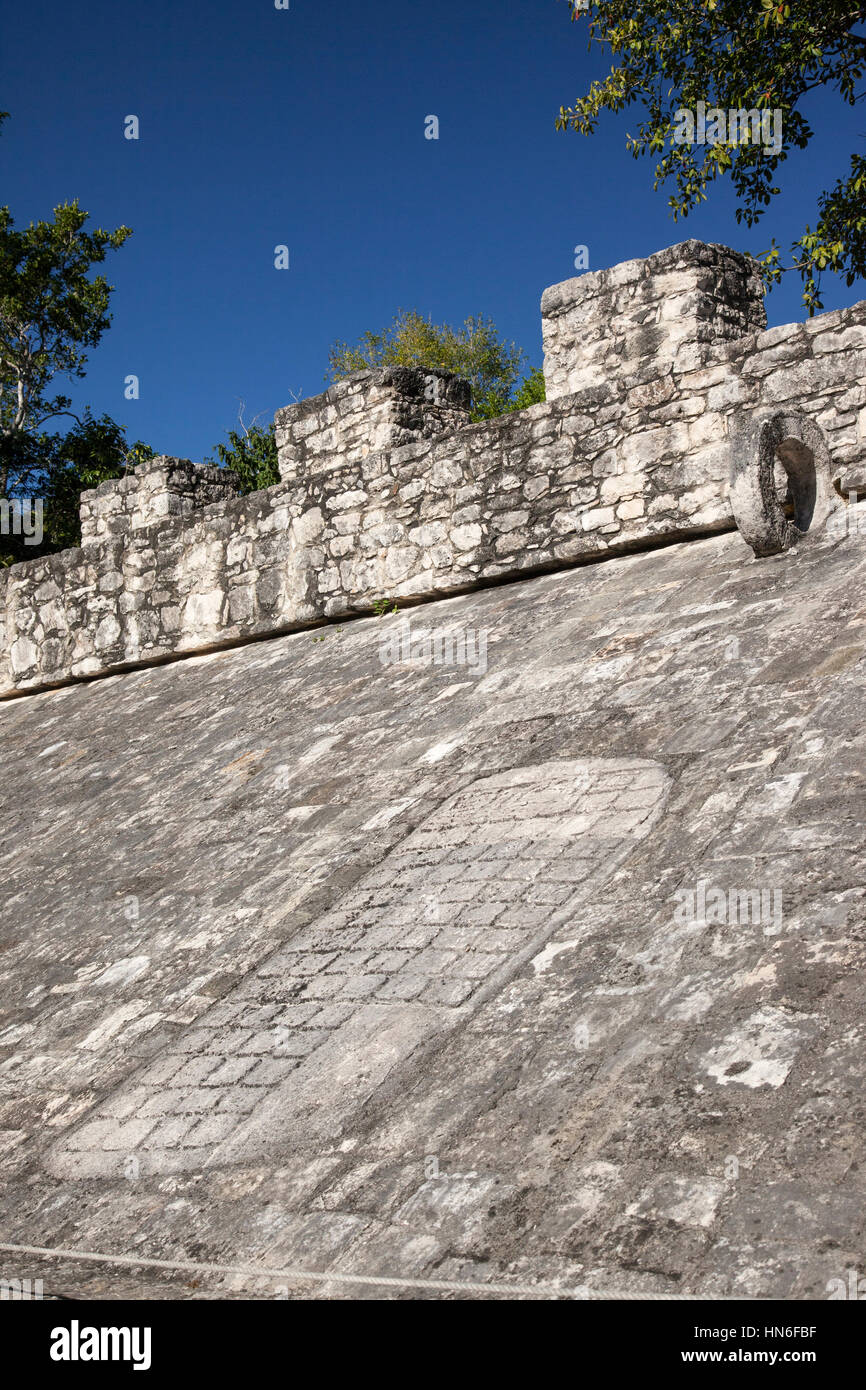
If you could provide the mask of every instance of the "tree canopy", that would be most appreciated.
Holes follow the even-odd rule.
[[[104,481],[123,476],[127,469],[154,456],[154,449],[141,441],[129,446],[124,428],[106,414],[96,418],[87,410],[66,433],[18,433],[10,442],[10,453],[13,463],[9,496],[19,499],[40,497],[44,502],[42,540],[37,546],[13,534],[0,536],[0,567],[80,544],[79,498],[82,491],[96,487]]]
[[[400,310],[390,325],[380,332],[366,332],[354,346],[338,340],[329,350],[329,377],[333,382],[357,371],[392,365],[438,368],[452,372],[468,380],[472,387],[472,419],[477,420],[493,417],[544,398],[543,379],[540,369],[532,369],[521,382],[520,372],[528,357],[516,343],[503,341],[491,319],[472,315],[458,328],[446,324],[437,325],[415,310]]]
[[[9,207],[0,208],[0,445],[5,446],[0,463],[0,496],[7,496],[11,467],[18,454],[16,437],[37,431],[48,419],[71,413],[69,397],[48,394],[55,376],[83,377],[87,359],[85,349],[96,346],[110,322],[109,301],[112,288],[101,274],[91,278],[92,267],[105,260],[108,250],[119,248],[131,233],[125,226],[109,232],[99,228],[90,233],[84,229],[89,215],[75,201],[55,207],[53,220],[32,223],[22,231],[16,231]]]
[[[0,207],[0,500],[40,497],[45,503],[43,536],[39,546],[25,546],[19,534],[0,538],[0,564],[4,565],[79,543],[78,493],[120,474],[128,467],[154,454],[146,444],[127,445],[124,429],[106,415],[95,418],[88,409],[79,415],[72,410],[69,396],[50,393],[55,377],[84,377],[88,350],[97,345],[110,323],[109,303],[112,288],[102,274],[91,274],[111,250],[119,248],[131,233],[129,228],[86,230],[89,215],[74,201],[56,207],[51,221],[39,221],[17,231],[9,207]],[[65,415],[75,422],[65,434],[48,432],[42,426]],[[0,126],[9,113],[0,112]]]
[[[603,111],[618,112],[636,103],[644,107],[637,133],[626,138],[633,157],[656,157],[654,188],[673,181],[669,204],[677,220],[706,200],[709,184],[729,174],[737,197],[736,218],[750,228],[756,225],[779,190],[776,175],[792,150],[806,148],[815,133],[803,108],[808,94],[819,87],[835,92],[841,104],[851,106],[863,98],[866,39],[854,31],[866,18],[866,9],[842,0],[604,0],[590,6],[583,0],[569,0],[573,19],[587,25],[590,49],[599,44],[616,56],[617,64],[570,107],[561,107],[556,126],[592,135]],[[785,265],[775,239],[756,257],[768,286],[776,283],[787,269],[797,272],[803,280],[803,300],[810,314],[823,307],[820,290],[823,271],[839,272],[849,286],[866,274],[866,159],[855,151],[835,182],[817,196],[814,224],[807,224],[790,247],[790,263]],[[706,119],[704,142],[689,137],[682,120],[683,111],[697,114],[701,102]],[[738,115],[738,120],[719,121],[715,116]],[[742,119],[758,112],[760,121]]]
[[[265,427],[255,421],[249,426],[244,425],[242,410],[239,416],[239,429],[227,431],[228,444],[219,443],[214,447],[217,457],[216,466],[222,466],[238,475],[240,493],[245,494],[271,486],[280,481],[274,425]],[[213,464],[213,458],[205,458],[204,463]]]

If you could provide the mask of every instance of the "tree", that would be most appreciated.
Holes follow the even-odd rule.
[[[491,319],[470,316],[460,328],[446,324],[435,325],[415,310],[400,310],[389,327],[378,333],[366,332],[355,347],[339,340],[329,350],[329,376],[333,382],[354,372],[391,365],[414,366],[443,369],[468,379],[472,387],[472,420],[479,420],[496,416],[518,408],[516,391],[523,390],[529,377],[518,388],[518,379],[527,355],[514,342],[508,343],[501,339]],[[537,378],[533,390],[539,390]]]
[[[154,457],[156,450],[141,441],[128,446],[124,428],[105,414],[95,420],[89,412],[65,435],[43,436],[46,442],[45,455],[48,459],[46,499],[45,549],[59,550],[80,544],[79,500],[81,492],[99,486],[102,482],[122,476],[131,468]]]
[[[242,401],[238,415],[239,430],[227,431],[228,445],[220,443],[215,446],[218,462],[216,466],[222,466],[236,473],[240,481],[239,493],[245,494],[271,486],[280,481],[274,424],[263,428],[256,417],[249,427],[244,423],[244,405]],[[203,462],[213,465],[215,460],[209,457]]]
[[[792,150],[806,148],[814,133],[801,107],[808,93],[820,87],[836,92],[842,103],[852,106],[864,96],[862,79],[866,65],[866,39],[852,30],[866,18],[866,8],[841,0],[615,0],[602,0],[590,7],[585,0],[569,0],[573,19],[587,19],[590,48],[598,43],[618,56],[618,64],[570,107],[561,107],[556,126],[592,135],[603,110],[617,112],[639,102],[645,113],[636,135],[627,135],[627,146],[635,158],[647,154],[657,158],[654,188],[672,179],[676,190],[668,199],[675,221],[706,200],[709,183],[730,174],[738,201],[735,217],[751,229],[780,190],[773,180]],[[818,197],[815,226],[808,225],[790,247],[791,265],[783,266],[775,240],[756,259],[768,287],[778,282],[786,269],[798,272],[803,282],[803,300],[810,314],[823,307],[819,291],[823,271],[842,273],[848,286],[866,274],[866,159],[853,152],[848,171]]]
[[[10,495],[19,500],[38,497],[43,501],[42,541],[37,545],[26,543],[21,535],[10,534],[0,537],[0,567],[35,558],[80,544],[79,500],[81,492],[110,479],[123,476],[127,469],[154,456],[154,449],[140,441],[131,446],[127,444],[125,430],[107,415],[95,419],[88,410],[67,433],[19,434],[15,435],[14,487]]]
[[[85,349],[96,346],[111,320],[108,308],[112,288],[101,274],[90,279],[91,268],[104,260],[109,249],[118,249],[131,233],[129,229],[84,231],[88,215],[75,201],[55,207],[53,221],[32,223],[23,231],[16,231],[8,207],[0,208],[0,498],[22,486],[15,469],[21,461],[31,457],[28,444],[47,420],[72,413],[68,396],[48,394],[54,376],[83,377],[86,360]]]
[[[152,448],[140,442],[128,447],[124,429],[106,415],[94,419],[89,409],[77,416],[66,395],[49,396],[49,387],[56,376],[83,377],[87,359],[85,349],[96,346],[112,320],[108,310],[112,288],[102,275],[92,276],[93,267],[105,260],[108,250],[119,248],[131,233],[129,229],[84,231],[89,216],[75,201],[55,207],[53,220],[36,222],[17,232],[8,207],[0,208],[0,499],[23,501],[38,497],[44,504],[43,538],[38,546],[25,545],[20,534],[0,538],[0,566],[80,543],[78,504],[80,491],[121,475],[132,465],[154,455]],[[45,432],[43,424],[66,415],[76,422],[66,434]],[[0,126],[9,113],[0,112]]]
[[[514,394],[510,407],[516,411],[546,401],[545,381],[542,368],[533,366]]]

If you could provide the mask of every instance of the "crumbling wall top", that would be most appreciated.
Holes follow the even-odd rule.
[[[82,546],[93,545],[111,537],[120,536],[158,524],[169,517],[188,517],[199,508],[237,495],[238,476],[225,469],[205,466],[171,456],[160,456],[138,465],[122,478],[108,481],[81,494],[79,511],[82,531]]]
[[[548,401],[596,385],[612,374],[621,375],[652,365],[656,370],[700,365],[702,348],[741,338],[766,327],[762,283],[754,261],[730,248],[690,240],[642,258],[564,281],[547,289],[542,298],[544,369]]]
[[[353,464],[373,453],[392,449],[468,425],[472,391],[468,382],[454,374],[438,369],[392,366],[373,371],[356,373],[334,384],[323,394],[280,409],[274,417],[281,478],[285,481]]]
[[[765,332],[759,282],[752,262],[732,250],[692,242],[550,289],[544,296],[546,365],[553,400],[469,426],[469,383],[441,370],[394,367],[356,374],[312,399],[289,406],[275,417],[282,483],[240,498],[232,474],[163,456],[81,497],[83,548],[16,565],[0,576],[0,697],[372,610],[384,600],[413,602],[565,564],[573,564],[739,526],[758,553],[767,555],[825,527],[842,485],[859,476],[866,438],[866,305]],[[782,434],[763,426],[782,414]]]

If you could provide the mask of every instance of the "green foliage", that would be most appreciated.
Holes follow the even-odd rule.
[[[514,395],[510,408],[517,410],[522,409],[546,401],[545,383],[543,371],[541,367],[533,367],[523,380]]]
[[[707,199],[707,187],[719,177],[730,176],[738,199],[737,220],[753,228],[779,190],[774,178],[792,150],[806,148],[814,133],[800,107],[806,94],[819,87],[833,91],[850,106],[863,97],[862,82],[866,61],[866,39],[850,31],[866,17],[862,8],[837,0],[602,0],[590,7],[571,2],[572,19],[588,22],[589,44],[607,47],[619,60],[603,81],[593,81],[588,93],[560,111],[557,127],[592,135],[603,110],[618,112],[636,103],[643,106],[644,116],[636,135],[627,135],[627,146],[635,158],[648,153],[656,159],[654,188],[672,180],[675,189],[668,202],[676,221]],[[849,173],[818,197],[816,228],[808,226],[791,246],[791,265],[783,267],[775,241],[756,259],[768,286],[778,282],[785,270],[797,271],[803,282],[803,300],[810,314],[823,307],[820,296],[821,275],[826,269],[843,274],[848,285],[866,274],[866,162],[854,153]],[[674,139],[677,109],[695,110],[701,100],[711,109],[782,113],[779,145],[764,143],[738,128],[733,137],[706,144],[681,143]]]
[[[391,324],[380,333],[366,332],[354,347],[340,340],[329,350],[329,379],[334,382],[354,372],[392,365],[437,368],[454,373],[468,380],[472,388],[472,419],[476,421],[497,416],[517,408],[515,390],[519,391],[518,380],[526,355],[515,343],[502,341],[491,319],[470,316],[459,329],[447,324],[435,325],[415,310],[400,310]]]
[[[393,615],[398,613],[398,606],[396,601],[383,598],[373,602],[372,609],[376,616],[380,617]]]
[[[96,346],[111,320],[108,308],[112,288],[101,274],[91,278],[92,267],[105,260],[108,250],[119,248],[131,233],[129,229],[84,231],[88,215],[75,201],[55,207],[53,221],[32,222],[24,231],[16,231],[8,207],[0,208],[0,435],[6,439],[35,432],[49,418],[71,413],[69,397],[47,394],[54,376],[83,377],[87,349]],[[17,481],[8,471],[9,452],[0,468],[0,496],[7,496]]]
[[[75,201],[55,207],[53,220],[32,223],[23,231],[16,230],[8,207],[0,208],[0,499],[42,498],[44,538],[39,546],[24,546],[22,537],[0,537],[0,566],[79,544],[79,492],[122,474],[129,467],[154,455],[141,441],[129,448],[123,429],[105,414],[96,420],[88,410],[81,419],[71,411],[69,397],[48,395],[54,376],[83,377],[87,350],[97,345],[112,319],[108,311],[112,288],[102,275],[92,276],[93,267],[103,262],[109,250],[120,248],[131,233],[129,228],[84,230],[89,215]],[[69,414],[76,422],[66,434],[45,432],[41,427],[50,419]],[[0,127],[9,114],[0,111]]]
[[[127,444],[124,429],[106,415],[95,419],[89,412],[67,433],[19,433],[5,438],[0,435],[0,461],[5,459],[15,483],[9,494],[18,498],[41,497],[43,501],[43,542],[38,546],[25,544],[20,536],[0,536],[0,566],[19,562],[80,544],[79,493],[110,479],[120,477],[130,468],[154,456],[154,450],[140,441],[131,446]]]
[[[105,481],[123,476],[131,468],[154,457],[155,451],[141,440],[129,447],[123,428],[105,414],[96,420],[88,414],[64,436],[49,436],[53,443],[47,452],[51,463],[48,473],[45,509],[45,536],[50,550],[57,550],[80,544],[80,527],[78,512],[80,493],[98,486]]]
[[[272,486],[280,480],[278,466],[275,433],[273,423],[266,429],[254,423],[248,430],[241,424],[241,431],[227,431],[228,444],[216,444],[215,449],[219,465],[237,473],[240,480],[240,493],[245,494]],[[213,458],[206,458],[205,463],[213,464]]]

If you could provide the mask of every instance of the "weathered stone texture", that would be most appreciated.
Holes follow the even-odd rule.
[[[432,602],[424,626],[487,632],[487,668],[382,665],[383,640],[405,617],[371,618],[38,694],[0,706],[0,808],[7,856],[0,929],[0,1243],[330,1275],[330,1280],[105,1268],[72,1258],[2,1255],[3,1276],[44,1277],[46,1292],[78,1297],[453,1297],[435,1281],[460,1280],[470,1298],[494,1280],[543,1297],[556,1290],[824,1299],[829,1281],[861,1267],[866,1240],[866,939],[863,675],[866,664],[866,505],[847,510],[848,530],[758,562],[736,532]],[[680,911],[702,888],[729,903],[769,894],[769,913]],[[405,1281],[387,1290],[341,1281],[374,1275]]]
[[[7,861],[0,924],[0,1241],[2,1277],[44,1277],[47,1293],[118,1297],[384,1296],[367,1278],[392,1278],[386,1297],[475,1297],[504,1282],[518,1298],[568,1293],[810,1299],[862,1266],[866,1237],[866,936],[863,675],[866,668],[866,504],[844,505],[837,491],[861,479],[866,422],[866,305],[764,333],[749,265],[725,249],[689,244],[545,296],[550,401],[499,420],[466,427],[466,385],[436,372],[361,376],[277,416],[282,483],[244,498],[229,475],[164,457],[82,498],[83,547],[0,573],[0,693],[30,693],[0,706],[0,808]],[[165,1269],[125,1273],[32,1247],[169,1261]],[[450,641],[394,642],[424,597],[423,626]],[[386,597],[408,611],[288,632],[369,610]],[[189,1278],[188,1259],[235,1270]],[[38,689],[114,670],[109,680]]]
[[[462,427],[469,422],[470,394],[468,383],[445,371],[402,367],[391,367],[372,372],[360,372],[333,385],[322,395],[283,408],[274,416],[281,478],[286,481],[360,462],[369,455]]]
[[[113,1175],[129,1147],[129,1126],[134,1124],[138,1159],[152,1172],[178,1171],[259,1156],[279,1141],[273,1115],[296,1135],[335,1137],[342,1121],[422,1041],[466,1021],[475,999],[506,981],[579,906],[591,899],[654,826],[669,786],[664,768],[644,760],[556,762],[481,779],[447,801],[339,903],[339,907],[303,929],[201,1021],[201,1026],[136,1078],[134,1089],[112,1096],[53,1156],[53,1169],[63,1176]],[[319,1103],[326,1074],[339,1067],[346,1101],[323,1109]],[[295,1075],[303,1060],[316,1053],[316,1067]]]
[[[723,492],[727,455],[712,445],[703,471],[700,461],[681,462],[687,436],[680,425],[653,427],[651,409],[604,407],[605,392],[591,392],[358,460],[250,495],[219,503],[71,551],[10,569],[5,576],[5,639],[0,656],[0,690],[22,689],[236,641],[370,608],[379,598],[422,598],[533,569],[597,556],[652,539],[732,526]]]
[[[0,572],[0,696],[225,645],[370,610],[379,600],[417,601],[564,564],[574,564],[735,525],[728,489],[739,440],[771,413],[805,416],[820,432],[826,495],[855,486],[862,475],[866,405],[866,304],[766,333],[750,332],[763,313],[749,263],[732,251],[693,242],[547,291],[543,305],[553,400],[495,420],[467,426],[468,386],[447,373],[394,368],[354,377],[276,415],[282,483],[252,496],[236,498],[233,478],[177,460],[160,459],[82,498],[84,547]],[[603,372],[596,354],[610,350]]]
[[[161,524],[168,518],[189,518],[194,512],[212,503],[234,496],[237,491],[237,477],[227,470],[194,464],[189,461],[162,456],[139,465],[124,478],[105,482],[97,488],[82,493],[79,507],[83,547],[93,545],[112,537],[126,538],[130,533]]]
[[[635,260],[565,281],[546,290],[542,298],[544,369],[548,401],[600,384],[614,376],[629,375],[651,359],[674,369],[686,363],[702,346],[741,338],[766,326],[762,284],[752,261],[729,248],[689,240],[641,260]]]
[[[730,493],[731,503],[740,533],[759,557],[778,553],[799,542],[812,528],[819,529],[835,511],[845,509],[833,485],[833,466],[823,434],[812,419],[780,411],[764,417],[750,418],[732,430],[732,469]],[[784,501],[790,497],[791,518],[785,514]],[[780,495],[780,471],[784,476],[784,497]]]

